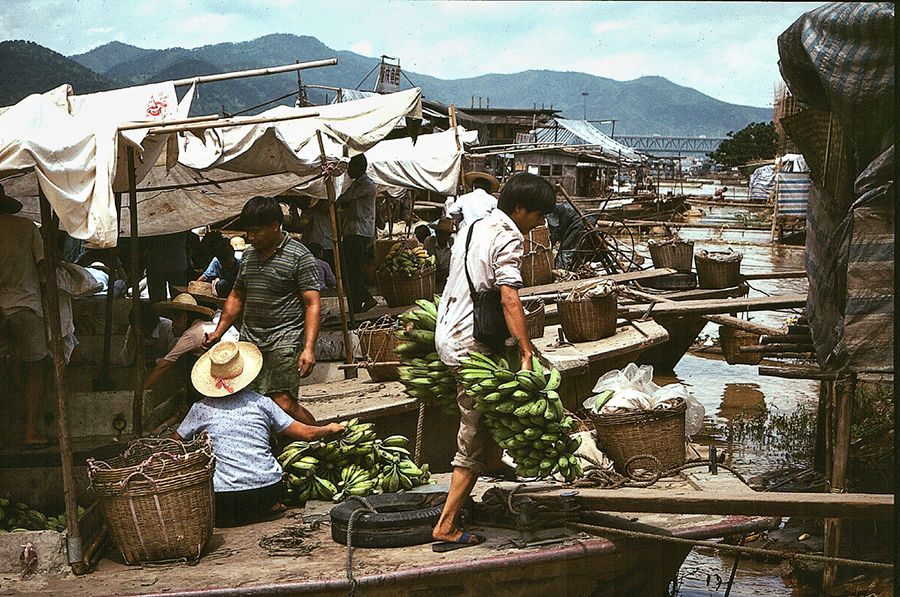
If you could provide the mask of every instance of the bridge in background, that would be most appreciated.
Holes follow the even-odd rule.
[[[701,157],[717,149],[719,145],[727,137],[681,137],[657,136],[617,135],[614,139],[638,151],[661,157],[682,156]]]

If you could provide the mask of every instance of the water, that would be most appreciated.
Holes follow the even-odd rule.
[[[784,464],[762,447],[730,442],[725,431],[739,414],[755,409],[762,401],[770,410],[789,412],[801,405],[814,405],[818,398],[818,382],[759,376],[757,365],[728,365],[722,356],[695,352],[686,355],[675,368],[674,375],[656,375],[657,384],[684,383],[707,411],[703,428],[693,439],[698,443],[715,445],[725,456],[725,460],[746,478],[780,468]],[[701,222],[721,224],[721,228],[680,228],[678,236],[694,241],[695,253],[704,248],[719,251],[729,247],[743,254],[741,269],[744,274],[804,270],[804,248],[769,244],[769,230],[736,230],[742,219],[759,219],[758,208],[697,205],[707,213]],[[681,567],[678,594],[684,597],[724,596],[734,557],[707,549],[694,549]],[[730,595],[737,597],[760,596],[784,596],[799,597],[807,594],[791,587],[788,581],[781,579],[773,565],[741,558]],[[803,293],[807,291],[806,278],[751,281],[750,296]],[[787,318],[799,315],[800,310],[778,312],[757,312],[741,315],[764,325],[781,328]],[[718,334],[718,326],[710,323],[701,331],[700,338],[715,339]],[[637,239],[636,250],[649,260],[645,237]],[[779,366],[783,362],[764,360],[761,365]],[[685,188],[685,192],[706,193],[701,191]],[[709,194],[720,185],[709,185]]]

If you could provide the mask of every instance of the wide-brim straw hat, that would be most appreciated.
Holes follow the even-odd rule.
[[[22,209],[23,205],[20,201],[6,194],[2,185],[0,185],[0,213],[14,214],[19,212]]]
[[[473,182],[477,179],[484,179],[489,181],[490,185],[489,193],[496,193],[500,188],[500,181],[491,175],[484,172],[468,172],[463,176],[464,183],[472,189]]]
[[[188,293],[181,293],[171,301],[162,301],[153,304],[155,309],[160,315],[174,311],[181,311],[195,313],[208,320],[212,319],[215,313],[214,309],[198,305],[194,297]]]
[[[260,351],[254,344],[247,342],[219,342],[197,360],[191,372],[191,381],[198,392],[207,397],[221,397],[235,393],[243,389],[256,378],[262,368],[262,356]]]
[[[211,305],[217,308],[224,306],[225,298],[221,297],[215,296],[213,292],[212,283],[208,281],[190,281],[187,288],[175,287],[179,292],[187,292],[193,296],[200,305]]]
[[[242,251],[246,250],[248,246],[244,238],[239,236],[235,236],[230,239],[230,243],[232,247],[235,251]]]

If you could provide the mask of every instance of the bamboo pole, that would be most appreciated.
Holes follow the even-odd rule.
[[[142,436],[143,394],[145,358],[144,335],[141,314],[140,289],[140,259],[138,243],[138,213],[136,186],[135,155],[133,146],[129,145],[127,149],[128,182],[129,190],[129,206],[131,249],[133,320],[131,325],[136,367],[134,395],[132,407],[132,433],[135,438]]]
[[[311,113],[289,115],[276,117],[271,117],[249,118],[241,120],[229,119],[222,119],[205,122],[171,125],[167,124],[150,128],[148,129],[147,134],[165,134],[198,130],[203,130],[233,126],[237,126],[269,123],[301,119],[320,116],[318,112],[309,112]]]
[[[276,67],[270,67],[210,75],[186,78],[170,81],[175,87],[229,80],[276,74],[320,67],[337,65],[339,61],[335,58],[299,63]]]
[[[159,120],[140,122],[133,122],[129,124],[122,124],[117,127],[119,131],[137,130],[147,128],[163,126],[171,126],[201,122],[217,121],[220,117],[216,114],[184,118],[185,119]]]
[[[56,273],[56,236],[58,232],[58,220],[51,212],[50,205],[39,184],[38,188],[42,222],[46,223],[41,230],[42,234],[44,257],[42,264],[46,281],[46,289],[43,297],[45,324],[49,329],[50,347],[54,364],[55,391],[57,399],[58,415],[59,444],[67,525],[67,542],[68,562],[75,574],[83,574],[88,571],[84,561],[82,540],[79,525],[76,497],[77,488],[76,484],[69,418],[68,401],[65,379],[66,375],[66,366],[61,331],[58,288]]]
[[[111,350],[111,345],[114,287],[118,272],[118,242],[112,249],[112,255],[106,264],[110,271],[108,276],[107,293],[105,304],[104,334],[103,349],[100,377],[98,381],[99,389],[104,390],[112,389],[108,372]],[[119,228],[118,224],[121,216],[121,193],[115,193],[114,196],[117,219],[117,235]]]
[[[336,288],[339,300],[342,331],[345,347],[345,362],[350,364],[353,360],[352,348],[350,341],[347,313],[344,303],[345,297],[343,288],[339,236],[335,208],[336,195],[332,176],[328,174],[325,178],[325,183],[327,195],[332,235],[332,243],[334,255]],[[322,167],[324,170],[327,166],[326,155],[321,132],[317,130],[316,133],[320,151]]]

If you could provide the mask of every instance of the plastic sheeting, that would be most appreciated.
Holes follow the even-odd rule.
[[[894,207],[896,200],[894,173],[894,3],[867,3],[831,3],[804,14],[778,38],[781,74],[792,94],[805,109],[780,121],[809,164],[811,180],[807,218],[806,264],[810,284],[806,310],[819,363],[825,370],[893,370],[894,270]]]
[[[563,119],[552,119],[536,131],[536,139],[538,143],[561,143],[567,145],[582,145],[589,144],[597,147],[585,148],[585,152],[598,152],[615,161],[638,162],[642,161],[641,155],[631,148],[611,138],[586,121],[582,121]]]

